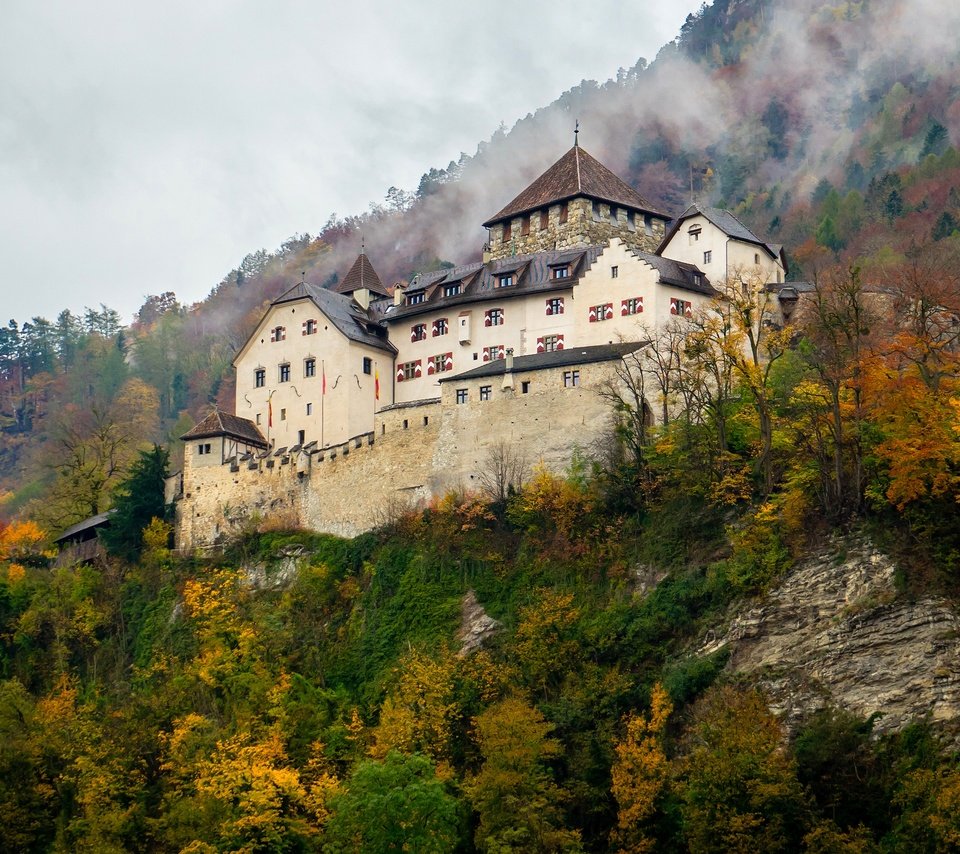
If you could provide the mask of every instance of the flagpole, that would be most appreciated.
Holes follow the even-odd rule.
[[[325,392],[326,393],[325,362],[326,361],[322,360],[322,385],[321,408],[321,447],[325,447],[324,424]]]

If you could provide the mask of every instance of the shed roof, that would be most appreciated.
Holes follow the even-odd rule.
[[[76,537],[81,534],[105,527],[109,524],[109,518],[113,510],[94,515],[77,523],[63,531],[53,542],[60,543]]]
[[[650,342],[630,342],[579,347],[515,357],[512,371],[517,373],[602,362],[616,361],[647,345]],[[440,382],[452,382],[505,374],[506,369],[506,359],[498,359],[451,377],[441,377]]]

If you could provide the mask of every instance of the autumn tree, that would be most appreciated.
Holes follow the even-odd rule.
[[[452,756],[452,737],[459,706],[454,697],[454,681],[457,659],[448,651],[433,659],[419,650],[412,650],[402,659],[398,669],[398,683],[382,703],[379,725],[373,731],[374,742],[369,751],[374,758],[383,759],[394,749],[407,754],[422,753],[448,766]]]
[[[51,500],[35,507],[34,515],[52,529],[60,530],[78,521],[105,511],[110,507],[112,493],[137,457],[138,449],[156,434],[158,419],[158,399],[154,389],[136,378],[126,382],[114,401],[106,404],[96,403],[89,408],[65,407],[56,430],[55,458],[51,464],[56,476]]]
[[[571,851],[581,850],[579,832],[564,827],[562,809],[563,793],[553,780],[547,763],[560,754],[560,744],[550,736],[551,726],[536,709],[517,696],[511,696],[489,707],[474,720],[478,744],[483,761],[482,768],[465,781],[464,790],[479,818],[474,841],[481,852],[523,851],[538,852]]]
[[[861,509],[864,489],[864,400],[863,375],[871,341],[878,321],[876,305],[872,305],[863,285],[860,268],[852,267],[844,271],[831,270],[817,276],[813,290],[803,302],[797,326],[804,338],[798,352],[811,373],[811,380],[795,387],[791,404],[796,416],[794,434],[797,445],[814,464],[817,472],[816,490],[819,503],[832,516]]]
[[[771,321],[776,313],[774,306],[775,295],[762,279],[745,271],[734,271],[721,286],[721,300],[715,307],[730,327],[730,334],[722,338],[719,356],[728,362],[739,385],[747,394],[756,413],[759,437],[756,464],[764,494],[768,496],[774,487],[773,446],[776,394],[771,381],[772,369],[787,350],[792,334],[790,327],[777,329]]]
[[[665,750],[665,730],[667,721],[672,711],[672,704],[662,684],[658,683],[653,688],[649,715],[636,714],[628,717],[625,736],[616,746],[616,760],[611,771],[612,782],[611,791],[618,804],[617,824],[613,834],[613,840],[624,854],[639,854],[656,850],[656,840],[653,831],[654,819],[669,782],[669,764]]]
[[[728,685],[710,691],[698,705],[689,737],[689,748],[682,760],[682,774],[678,787],[681,799],[684,834],[692,854],[711,852],[775,852],[796,850],[805,815],[805,800],[796,776],[793,762],[786,750],[781,725],[768,710],[762,696],[756,690],[740,691]]]

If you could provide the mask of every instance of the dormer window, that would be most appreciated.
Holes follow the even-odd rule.
[[[698,224],[694,224],[688,229],[689,243],[692,244],[699,241],[702,229],[702,227]]]
[[[501,288],[508,287],[512,286],[514,282],[512,273],[505,274],[501,274],[498,278],[497,283],[497,287]]]
[[[406,305],[414,305],[422,303],[425,301],[425,292],[421,289],[420,291],[409,293],[406,298]]]
[[[694,273],[693,278],[695,285],[699,286],[703,286],[703,278],[702,274],[698,273]]]
[[[552,279],[565,279],[570,277],[570,269],[569,265],[560,265],[552,268]]]
[[[445,285],[443,291],[443,296],[446,298],[458,295],[462,292],[462,285],[459,281],[451,284]]]

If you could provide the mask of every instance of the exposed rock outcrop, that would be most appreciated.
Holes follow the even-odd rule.
[[[464,595],[461,606],[461,628],[457,638],[461,643],[461,647],[458,653],[461,657],[465,657],[480,648],[500,627],[500,623],[488,615],[478,601],[474,592],[470,590]]]
[[[960,732],[960,618],[949,602],[933,596],[912,600],[898,594],[894,582],[895,564],[863,539],[836,540],[818,554],[798,564],[762,603],[735,617],[725,636],[703,647],[704,654],[729,644],[728,669],[734,673],[754,675],[768,692],[775,712],[783,714],[788,725],[794,723],[830,703],[865,717],[878,713],[875,729],[880,732],[897,730],[913,720],[927,715],[955,734]]]

